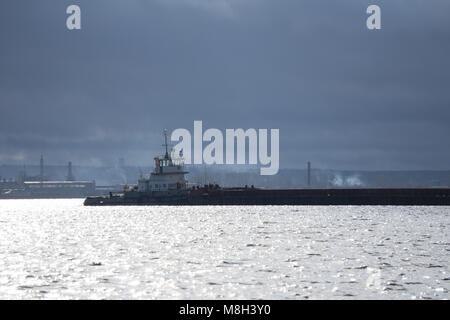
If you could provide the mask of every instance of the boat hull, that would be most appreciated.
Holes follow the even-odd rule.
[[[450,205],[450,188],[443,188],[373,189],[295,189],[277,190],[237,188],[233,189],[218,189],[208,190],[204,189],[192,190],[184,194],[154,197],[144,194],[137,193],[130,197],[125,195],[92,197],[87,197],[83,205],[90,206],[135,205],[169,205],[173,206],[192,205],[404,205]]]

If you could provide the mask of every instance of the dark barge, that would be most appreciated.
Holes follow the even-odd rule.
[[[83,204],[88,206],[105,205],[395,205],[400,206],[411,205],[422,206],[426,205],[439,206],[450,206],[450,188],[384,188],[326,189],[295,189],[275,190],[248,188],[221,188],[209,187],[170,193],[159,194],[159,192],[146,193],[140,192],[128,192],[97,197],[88,197]]]

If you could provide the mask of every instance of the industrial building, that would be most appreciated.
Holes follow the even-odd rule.
[[[44,158],[41,154],[40,160],[39,175],[33,176],[27,176],[25,169],[21,172],[18,183],[9,186],[9,188],[1,188],[4,190],[0,190],[0,197],[3,198],[82,198],[87,196],[96,194],[96,186],[95,181],[77,181],[74,176],[72,170],[72,163],[68,162],[68,168],[66,180],[57,181],[53,180],[48,180],[45,175]]]
[[[26,181],[23,183],[25,192],[31,195],[41,196],[48,195],[52,197],[82,197],[88,195],[95,194],[95,181]]]

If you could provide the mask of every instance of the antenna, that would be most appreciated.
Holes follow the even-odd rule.
[[[164,129],[163,134],[165,139],[165,143],[162,145],[165,146],[165,160],[168,160],[169,159],[168,150],[167,135],[167,129]]]

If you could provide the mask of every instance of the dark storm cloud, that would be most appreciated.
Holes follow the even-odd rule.
[[[69,159],[81,163],[111,162],[124,155],[128,163],[146,165],[159,149],[161,129],[192,128],[193,120],[203,120],[204,127],[227,128],[280,128],[280,161],[282,167],[303,167],[307,159],[317,166],[344,169],[448,169],[450,153],[444,142],[450,134],[450,94],[448,90],[450,82],[450,22],[446,16],[450,8],[449,1],[314,1],[226,0],[88,1],[25,1],[3,0],[0,5],[0,162],[34,161],[42,151],[55,162]],[[65,27],[65,7],[76,2],[82,9],[82,31],[68,31]],[[369,4],[379,4],[382,9],[382,31],[370,31],[365,28],[366,9]]]

